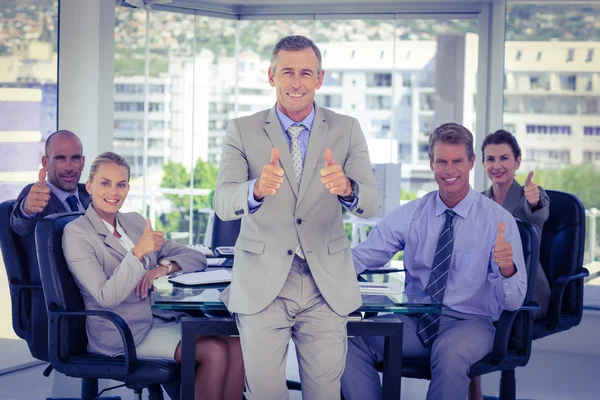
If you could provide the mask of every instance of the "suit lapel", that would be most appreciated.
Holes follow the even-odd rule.
[[[302,178],[300,185],[297,205],[300,203],[308,188],[311,182],[313,174],[318,163],[319,162],[322,151],[328,133],[329,125],[325,120],[321,107],[315,107],[315,116],[308,143],[308,146],[302,173]]]
[[[98,235],[104,236],[104,243],[109,247],[116,251],[124,257],[127,255],[127,251],[125,249],[120,243],[119,241],[108,229],[93,207],[88,207],[86,212],[86,216],[92,224]]]
[[[296,197],[298,197],[298,188],[296,182],[296,178],[292,161],[288,145],[282,131],[280,123],[275,110],[276,104],[268,113],[264,128],[274,147],[279,149],[280,159],[281,166],[284,170],[293,192]],[[266,159],[265,163],[269,161]]]
[[[523,195],[523,189],[519,183],[514,179],[513,182],[508,192],[504,201],[503,206],[508,212],[512,214],[519,204]]]
[[[70,209],[67,209],[65,206],[54,193],[54,192],[51,191],[51,203],[56,213],[69,212],[70,212]]]

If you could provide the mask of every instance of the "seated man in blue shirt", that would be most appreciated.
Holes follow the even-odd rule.
[[[522,305],[526,293],[527,278],[519,232],[514,218],[499,205],[469,187],[469,174],[475,162],[472,133],[462,125],[447,123],[435,129],[429,140],[430,165],[439,189],[396,209],[373,228],[367,240],[353,249],[353,257],[357,273],[383,266],[399,251],[404,251],[404,266],[406,270],[406,291],[408,296],[430,296],[442,305],[442,314],[408,315],[385,315],[377,318],[398,318],[404,322],[403,355],[413,357],[430,357],[432,377],[427,396],[427,400],[448,399],[466,400],[470,381],[468,374],[471,366],[492,351],[495,328],[493,324],[504,310],[516,310]],[[342,391],[347,400],[381,399],[381,383],[374,365],[383,360],[383,337],[356,337],[349,341],[346,369],[342,378]]]

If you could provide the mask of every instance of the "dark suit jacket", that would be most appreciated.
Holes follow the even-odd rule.
[[[545,191],[542,187],[538,186],[540,193],[540,204],[536,210],[532,210],[526,199],[524,192],[524,188],[514,179],[503,203],[502,207],[511,213],[514,217],[522,220],[530,224],[536,231],[541,242],[543,225],[549,217],[549,198]],[[546,275],[542,267],[538,264],[537,276],[534,289],[534,300],[540,304],[540,310],[534,317],[541,318],[546,314],[548,306],[550,294],[550,286]],[[493,189],[491,186],[487,191],[482,192],[485,196],[493,200]]]
[[[38,266],[35,239],[35,226],[44,217],[54,213],[69,212],[55,194],[51,192],[51,198],[45,209],[32,218],[24,218],[21,213],[21,206],[28,194],[33,184],[28,184],[21,192],[13,207],[10,221],[11,227],[20,237],[20,243],[15,245],[21,245],[27,257],[28,271],[23,271],[25,276],[29,275],[29,284],[42,285]],[[31,301],[25,312],[29,317],[26,328],[26,339],[31,352],[34,357],[48,361],[48,351],[47,316],[45,300],[42,290],[33,289],[31,293]],[[91,200],[83,184],[79,184],[78,188],[80,201],[86,209]]]

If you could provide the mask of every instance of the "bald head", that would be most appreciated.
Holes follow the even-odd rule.
[[[82,153],[82,144],[79,138],[72,131],[62,130],[51,134],[46,141],[45,148],[45,154],[42,158],[42,164],[47,173],[47,178],[50,183],[63,190],[68,192],[73,193],[77,187],[84,165],[85,159]]]

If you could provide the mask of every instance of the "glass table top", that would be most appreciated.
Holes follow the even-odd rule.
[[[358,311],[367,312],[415,313],[439,312],[440,304],[432,304],[430,297],[420,293],[415,295],[407,294],[404,289],[404,272],[391,272],[389,273],[372,273],[364,274],[359,277],[359,285],[361,286],[362,304]],[[187,286],[169,282],[167,277],[157,279],[154,283],[152,298],[152,307],[157,309],[176,310],[227,310],[219,298],[220,292],[228,285],[227,283],[219,284]]]

